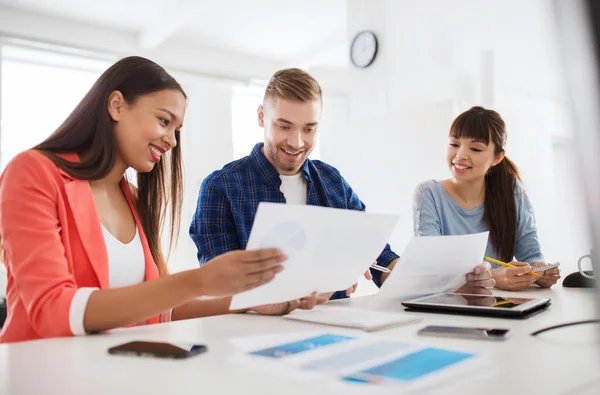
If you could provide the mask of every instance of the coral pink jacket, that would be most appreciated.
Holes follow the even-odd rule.
[[[100,221],[89,183],[72,177],[61,170],[46,156],[36,151],[27,151],[20,154],[11,161],[0,178],[0,234],[5,263],[8,274],[7,297],[8,315],[0,336],[0,343],[73,335],[70,328],[69,314],[72,298],[79,287],[89,287],[108,288],[108,258]],[[123,179],[121,185],[136,221],[145,256],[146,281],[158,278],[159,274],[140,223],[127,182]],[[64,154],[63,158],[74,162],[80,160],[77,154]],[[160,322],[160,316],[154,316],[143,323],[147,324]]]

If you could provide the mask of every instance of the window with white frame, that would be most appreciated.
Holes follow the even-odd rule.
[[[9,161],[17,154],[38,144],[51,134],[66,118],[76,106],[110,62],[9,45],[1,45],[0,53],[0,171],[2,171]]]
[[[232,105],[231,109],[232,115],[232,128],[233,152],[234,160],[241,158],[248,155],[256,143],[263,141],[263,137],[264,133],[262,128],[258,126],[257,113],[258,106],[262,103],[264,89],[245,87],[235,87],[232,92]]]

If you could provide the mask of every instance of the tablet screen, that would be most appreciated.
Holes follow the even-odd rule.
[[[530,298],[506,298],[498,296],[484,295],[471,295],[449,294],[440,294],[427,298],[421,299],[420,302],[423,303],[441,305],[456,305],[469,306],[490,307],[506,309],[513,308],[517,306],[535,300]]]

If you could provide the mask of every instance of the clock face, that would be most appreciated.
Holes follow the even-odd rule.
[[[377,39],[374,33],[369,31],[362,31],[354,39],[351,45],[351,51],[350,55],[352,63],[356,66],[362,68],[368,67],[374,60],[376,56],[378,44]]]

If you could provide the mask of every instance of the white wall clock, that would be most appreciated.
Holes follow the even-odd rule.
[[[371,65],[376,58],[378,47],[378,42],[374,33],[370,31],[362,31],[356,35],[352,42],[350,50],[350,57],[353,64],[360,68],[365,68]]]

